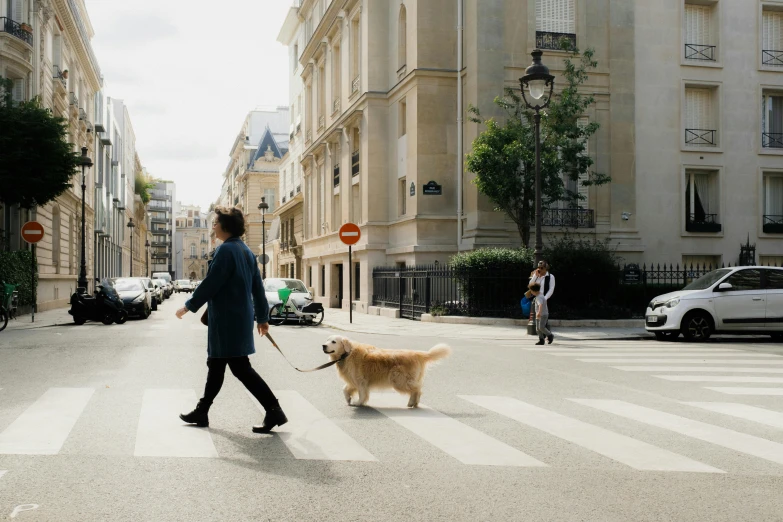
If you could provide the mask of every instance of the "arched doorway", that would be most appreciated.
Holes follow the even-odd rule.
[[[189,276],[191,280],[196,280],[197,278],[196,273],[192,271]]]

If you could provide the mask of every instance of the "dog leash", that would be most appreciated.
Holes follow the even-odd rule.
[[[349,353],[344,353],[339,359],[335,360],[329,362],[312,369],[302,370],[293,365],[287,358],[283,352],[277,344],[273,339],[269,333],[264,336],[266,336],[272,344],[284,358],[288,363],[291,367],[300,372],[305,373],[312,372],[320,370],[327,368],[344,360],[348,357]]]

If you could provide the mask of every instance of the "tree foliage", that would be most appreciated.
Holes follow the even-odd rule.
[[[472,143],[472,152],[466,156],[466,168],[475,174],[474,182],[480,191],[494,201],[496,210],[505,212],[516,224],[524,247],[530,245],[530,228],[535,216],[535,140],[534,113],[526,107],[518,90],[506,88],[502,97],[496,97],[494,101],[507,115],[506,121],[501,123],[493,118],[483,120],[478,108],[471,106],[469,110],[472,122],[485,124],[486,128]],[[567,201],[575,208],[583,197],[576,191],[568,190],[563,182],[564,177],[579,183],[580,174],[588,176],[580,181],[582,186],[600,185],[611,181],[607,175],[592,171],[593,160],[585,154],[587,140],[600,128],[595,121],[585,126],[579,125],[579,119],[594,102],[593,96],[581,94],[579,90],[588,77],[588,72],[598,65],[593,59],[594,51],[589,49],[579,56],[575,48],[565,60],[565,68],[561,79],[565,85],[558,95],[554,95],[547,110],[541,114],[541,163],[542,203],[544,208],[560,201]]]
[[[45,204],[55,199],[69,188],[80,163],[80,154],[72,151],[72,146],[67,140],[67,121],[63,118],[53,116],[49,109],[42,107],[37,99],[19,103],[13,102],[11,93],[13,84],[11,80],[0,78],[0,163],[0,199],[7,205],[18,205],[27,208]]]
[[[140,196],[144,205],[147,205],[151,199],[149,191],[155,187],[156,183],[152,180],[140,173],[135,176],[134,183],[134,193]]]

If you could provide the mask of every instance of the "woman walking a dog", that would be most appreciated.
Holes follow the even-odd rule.
[[[262,405],[267,412],[262,425],[253,427],[254,433],[268,433],[275,427],[286,423],[287,419],[271,389],[251,366],[248,356],[255,353],[253,334],[254,312],[257,323],[257,332],[265,336],[269,329],[268,319],[269,309],[255,255],[240,238],[245,232],[245,223],[243,213],[237,208],[216,207],[216,218],[213,225],[216,237],[223,242],[216,250],[206,276],[183,307],[175,313],[180,320],[188,312],[196,312],[208,301],[208,374],[203,397],[192,412],[179,415],[183,421],[203,428],[209,425],[208,412],[223,384],[226,365],[234,375]]]

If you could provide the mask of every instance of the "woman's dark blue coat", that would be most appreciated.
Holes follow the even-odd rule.
[[[245,356],[255,353],[254,340],[254,312],[258,324],[268,323],[269,309],[255,255],[241,239],[232,236],[217,248],[205,278],[185,304],[187,309],[195,313],[208,302],[208,357],[213,358],[224,358]]]

